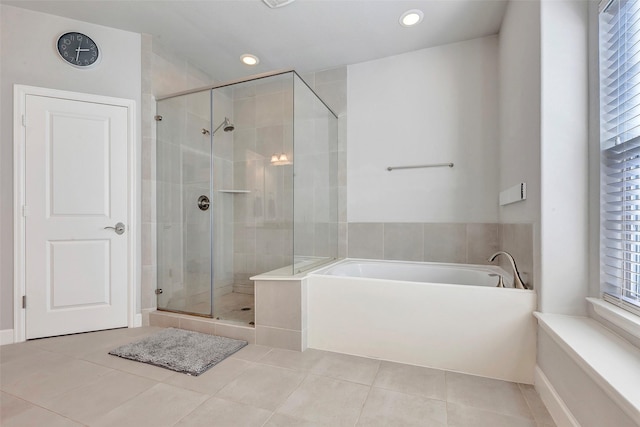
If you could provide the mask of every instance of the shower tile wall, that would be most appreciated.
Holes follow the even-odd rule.
[[[233,87],[233,120],[236,128],[233,134],[233,182],[235,190],[244,190],[249,192],[227,196],[233,198],[234,217],[233,244],[234,292],[253,293],[253,283],[249,280],[251,276],[292,264],[292,218],[293,188],[291,165],[275,166],[270,163],[272,155],[285,153],[289,159],[293,159],[293,142],[292,113],[293,95],[291,78],[272,78]]]
[[[220,129],[213,137],[213,201],[212,205],[214,218],[213,243],[214,283],[214,300],[218,297],[233,292],[234,276],[233,264],[234,240],[233,236],[234,218],[234,195],[221,191],[233,189],[233,175],[234,135]],[[213,122],[210,130],[214,130],[227,117],[233,118],[233,94],[231,88],[224,88],[213,91]]]
[[[337,121],[322,102],[310,91],[302,80],[294,78],[295,121],[294,126],[295,143],[294,186],[294,259],[295,271],[316,262],[337,257],[337,211]]]
[[[153,118],[156,113],[155,100],[153,96],[152,79],[153,62],[152,37],[143,33],[141,40],[142,106],[142,123],[141,168],[142,182],[141,186],[142,196],[141,210],[142,220],[142,248],[141,296],[140,301],[141,309],[147,311],[156,307],[156,299],[155,290],[157,286],[156,233],[156,166],[155,162],[156,156],[155,138],[156,138],[155,122]]]
[[[156,174],[156,123],[153,118],[156,113],[156,97],[165,95],[187,89],[206,85],[212,83],[213,79],[205,73],[193,66],[187,61],[174,54],[163,49],[156,43],[152,43],[152,37],[142,34],[142,144],[141,148],[142,198],[141,210],[142,220],[142,268],[141,307],[143,314],[143,322],[147,322],[146,313],[156,308],[157,268],[156,247],[157,235],[156,190],[159,180]]]
[[[316,140],[317,134],[305,139],[304,126],[297,129],[298,152],[293,153],[293,102],[292,83],[290,79],[275,81],[271,80],[233,87],[233,119],[237,128],[233,133],[233,182],[235,190],[246,190],[251,193],[233,195],[234,213],[233,263],[235,292],[253,293],[253,285],[249,277],[291,264],[293,259],[292,246],[293,193],[292,166],[272,166],[270,160],[272,155],[284,153],[291,159],[304,155],[304,142]],[[338,134],[338,178],[333,184],[338,186],[339,202],[339,256],[346,256],[346,116],[347,72],[345,67],[307,74],[301,77],[339,115]],[[305,247],[295,248],[305,255],[316,256],[325,256],[328,252],[327,248],[334,244],[327,237],[335,232],[328,230],[328,224],[296,224],[296,232],[302,233],[298,242],[303,242]],[[322,197],[322,190],[315,189],[314,182],[305,183],[297,181],[298,190],[306,185],[312,192],[296,192],[296,197]],[[313,199],[307,204],[299,202],[297,206],[313,206]]]
[[[197,201],[200,195],[210,195],[211,157],[211,144],[210,135],[202,133],[202,129],[210,129],[210,105],[211,101],[209,92],[201,92],[186,96],[185,105],[184,131],[176,152],[177,156],[171,157],[170,161],[180,162],[178,188],[182,191],[181,199],[171,201],[182,210],[182,246],[183,268],[185,295],[187,307],[201,305],[202,311],[194,307],[194,311],[206,314],[209,310],[209,293],[211,286],[211,224],[209,212],[203,212],[197,206]]]
[[[338,257],[347,257],[347,213],[346,209],[347,185],[347,175],[346,171],[347,161],[347,67],[341,67],[302,75],[304,80],[333,111],[338,117],[338,148],[337,158],[338,212]],[[321,234],[322,230],[316,230],[319,232],[306,236],[314,241],[313,236]],[[319,245],[314,242],[314,247]]]

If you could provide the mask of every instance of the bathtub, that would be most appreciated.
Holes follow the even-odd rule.
[[[505,286],[511,286],[512,276],[497,266],[435,263],[423,263],[348,259],[310,273],[306,279],[307,347],[459,372],[522,383],[533,383],[536,352],[536,324],[532,313],[536,307],[535,291],[510,288],[497,288],[498,275],[505,277]]]

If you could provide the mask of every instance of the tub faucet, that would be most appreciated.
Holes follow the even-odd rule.
[[[493,262],[498,255],[505,255],[508,259],[513,269],[514,273],[514,288],[523,289],[528,289],[527,285],[523,283],[518,270],[514,259],[512,255],[507,252],[503,251],[498,251],[489,258],[489,262]]]

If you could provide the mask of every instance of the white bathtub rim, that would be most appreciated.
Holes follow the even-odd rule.
[[[391,281],[401,283],[414,283],[425,284],[431,286],[437,285],[448,286],[472,286],[498,290],[502,291],[506,290],[522,292],[535,292],[535,289],[519,289],[511,287],[502,288],[474,285],[445,284],[437,282],[425,282],[407,281],[392,279],[386,279],[366,278],[350,276],[339,276],[327,274],[323,272],[342,264],[346,264],[351,262],[374,263],[403,264],[441,266],[460,269],[473,270],[482,270],[503,275],[508,283],[513,282],[513,276],[497,265],[483,264],[472,264],[450,263],[427,261],[379,260],[374,259],[352,258],[343,258],[319,266],[314,269],[293,275],[288,274],[291,266],[288,266],[250,277],[251,281],[300,281],[310,276],[320,276],[330,278],[349,277],[349,279],[360,281],[374,281],[378,282]]]
[[[339,276],[319,274],[313,274],[309,276],[324,278],[328,280],[352,280],[357,283],[357,282],[382,283],[387,283],[392,282],[400,285],[407,284],[411,284],[419,286],[429,286],[445,288],[456,287],[469,287],[486,289],[495,292],[513,291],[514,292],[535,293],[535,290],[525,289],[519,289],[510,287],[500,288],[496,286],[469,285],[465,284],[455,284],[435,282],[421,282],[401,280],[391,279],[383,279],[347,276]]]
[[[532,289],[519,289],[511,287],[499,288],[495,286],[470,285],[420,281],[412,281],[393,279],[385,279],[351,276],[341,276],[330,274],[324,272],[342,264],[355,263],[360,263],[405,264],[419,265],[440,266],[466,270],[480,270],[490,273],[502,275],[508,283],[513,282],[513,276],[497,265],[469,264],[448,263],[438,262],[428,262],[393,260],[382,260],[351,258],[344,258],[328,265],[324,265],[319,268],[312,271],[308,272],[307,276],[319,276],[329,278],[348,278],[349,280],[383,282],[396,282],[404,284],[409,283],[415,283],[433,286],[471,286],[497,290],[501,291],[505,290],[523,292],[536,292]]]
[[[334,262],[334,263],[323,265],[318,268],[308,272],[309,275],[329,275],[322,272],[336,267],[342,264],[354,263],[399,264],[438,266],[469,270],[481,270],[491,272],[504,273],[508,278],[513,277],[498,265],[484,264],[473,264],[451,263],[428,261],[414,261],[392,260],[362,259],[358,258],[344,258]]]

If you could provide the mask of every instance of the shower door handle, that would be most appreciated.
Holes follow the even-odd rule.
[[[125,232],[125,226],[122,222],[118,222],[115,226],[108,226],[103,228],[106,229],[112,229],[114,230],[116,234],[121,235]]]

